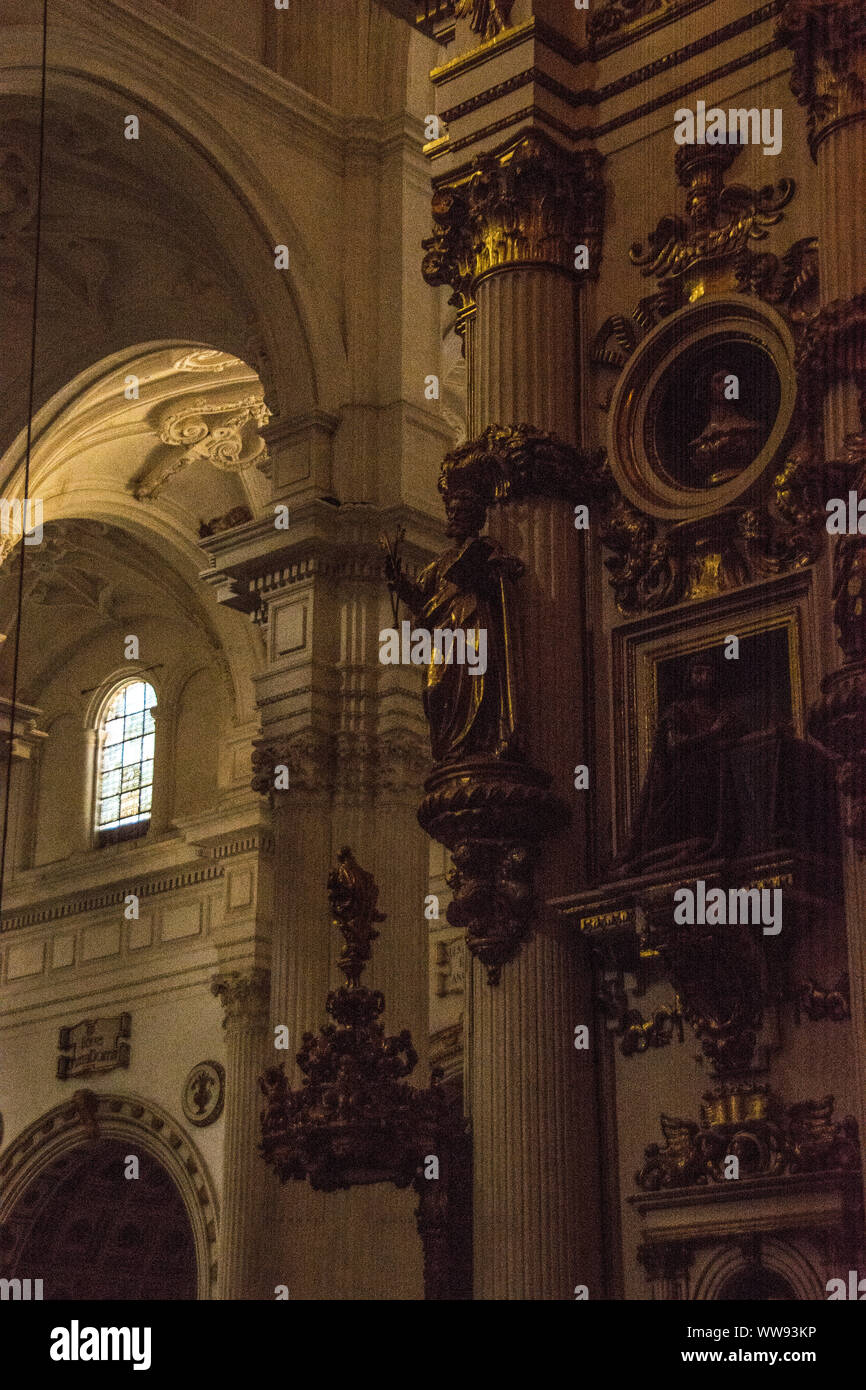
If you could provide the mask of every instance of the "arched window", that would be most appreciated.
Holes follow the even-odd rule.
[[[155,726],[152,711],[157,702],[154,688],[147,682],[133,680],[124,683],[115,690],[105,706],[99,728],[95,821],[96,842],[100,845],[138,836],[146,832],[151,812],[153,781]]]

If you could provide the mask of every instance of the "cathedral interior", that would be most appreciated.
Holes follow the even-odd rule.
[[[866,1113],[866,504],[866,0],[5,0],[0,9],[0,764],[0,1286],[4,1296],[75,1300],[825,1301],[865,1266],[862,1144]]]

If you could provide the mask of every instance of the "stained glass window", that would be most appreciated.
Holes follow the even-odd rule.
[[[157,704],[155,691],[149,683],[133,680],[117,689],[106,706],[100,726],[99,755],[96,796],[96,832],[100,843],[144,833],[150,818],[152,801],[155,727],[151,710]]]

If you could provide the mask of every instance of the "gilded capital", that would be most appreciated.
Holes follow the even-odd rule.
[[[474,283],[484,274],[514,264],[550,265],[570,274],[587,273],[575,248],[585,246],[589,274],[597,270],[600,254],[605,192],[600,171],[603,157],[594,149],[567,151],[534,131],[501,153],[480,155],[470,170],[454,181],[437,185],[432,200],[434,235],[422,243],[426,253],[421,270],[428,285],[449,285],[453,292],[452,303],[463,309],[472,302]]]
[[[778,26],[779,37],[794,51],[791,86],[797,101],[807,109],[809,144],[814,158],[821,142],[833,130],[852,121],[866,119],[866,0],[786,0]]]
[[[230,971],[218,975],[211,981],[211,993],[220,999],[224,1009],[224,1027],[231,1020],[241,1020],[249,1022],[261,1022],[266,1020],[269,1003],[269,973],[266,969],[255,967],[245,971]]]

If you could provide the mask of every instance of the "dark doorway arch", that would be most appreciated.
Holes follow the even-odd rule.
[[[100,1138],[61,1153],[28,1184],[11,1215],[11,1224],[27,1227],[8,1277],[43,1279],[44,1300],[194,1300],[197,1295],[197,1273],[194,1236],[183,1198],[167,1170],[150,1152],[137,1148],[138,1177],[126,1177],[131,1146],[121,1140]]]
[[[717,1300],[756,1301],[788,1301],[797,1299],[797,1295],[789,1282],[778,1272],[760,1265],[750,1265],[741,1269],[728,1278],[716,1296]]]

